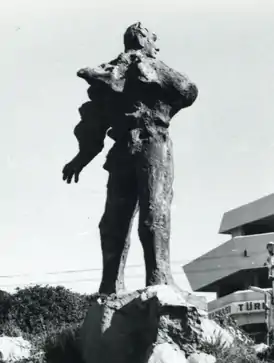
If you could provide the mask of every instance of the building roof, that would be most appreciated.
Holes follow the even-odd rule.
[[[223,279],[241,270],[260,268],[262,267],[268,255],[266,249],[266,245],[269,241],[274,240],[274,233],[273,233],[236,237],[223,244],[203,255],[191,262],[183,266],[184,271],[188,279],[193,291],[214,291],[211,286],[215,285],[222,284]]]
[[[234,230],[238,228],[246,225],[257,224],[263,224],[269,231],[274,232],[274,193],[252,202],[232,210],[225,213],[222,220],[220,228],[219,233],[226,234],[230,234]]]

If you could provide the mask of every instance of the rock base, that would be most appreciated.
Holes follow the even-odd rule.
[[[202,335],[200,320],[201,308],[206,308],[205,300],[181,291],[175,287],[167,286],[153,286],[145,289],[117,296],[101,297],[91,305],[80,332],[80,346],[82,357],[85,363],[159,363],[184,362],[188,356],[196,351],[196,347]]]

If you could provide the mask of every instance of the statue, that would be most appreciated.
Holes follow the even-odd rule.
[[[266,248],[269,255],[267,258],[266,262],[263,265],[268,267],[269,274],[269,278],[272,282],[274,279],[274,242],[271,241],[267,243]]]
[[[127,28],[124,37],[125,50],[117,58],[94,69],[86,68],[80,70],[77,75],[87,81],[89,85],[88,94],[90,101],[82,105],[79,110],[81,119],[74,132],[79,144],[79,153],[63,168],[63,178],[68,184],[74,179],[78,183],[80,171],[103,149],[106,135],[116,141],[108,154],[103,168],[109,172],[105,210],[99,225],[103,260],[103,272],[99,293],[106,294],[116,293],[124,288],[124,270],[130,244],[130,235],[133,219],[139,209],[139,237],[143,247],[146,271],[146,286],[166,284],[174,284],[170,267],[170,216],[173,193],[173,160],[172,143],[168,131],[171,118],[182,109],[191,106],[197,97],[198,91],[196,86],[185,76],[170,68],[156,57],[159,50],[156,45],[157,36],[144,27],[140,22]]]

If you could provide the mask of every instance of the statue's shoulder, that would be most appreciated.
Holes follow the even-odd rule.
[[[111,65],[116,66],[123,65],[127,65],[131,63],[131,53],[129,52],[121,52],[116,58],[110,62],[108,63]]]

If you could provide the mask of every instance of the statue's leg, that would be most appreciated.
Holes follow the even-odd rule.
[[[170,224],[171,206],[173,195],[173,191],[172,187],[173,181],[173,166],[172,143],[170,139],[163,141],[159,141],[151,139],[145,142],[143,150],[137,157],[137,174],[139,202],[139,236],[143,247],[146,267],[146,286],[161,284],[173,284],[170,266]]]
[[[105,294],[117,293],[120,290],[124,290],[124,270],[130,244],[130,234],[134,216],[137,210],[137,186],[135,173],[130,171],[127,173],[118,170],[110,173],[107,188],[107,198],[104,213],[99,225],[103,258],[103,270],[102,279],[99,292]]]

